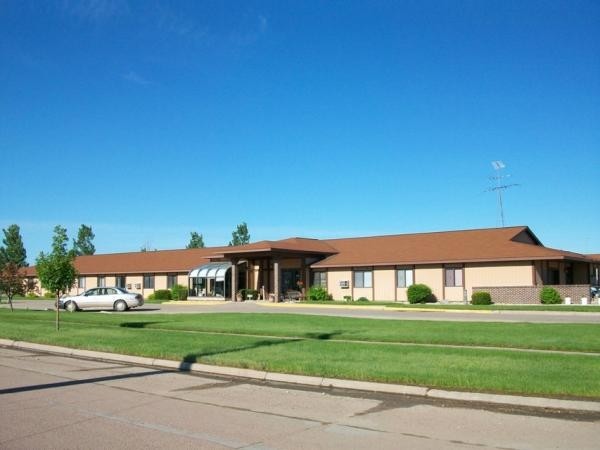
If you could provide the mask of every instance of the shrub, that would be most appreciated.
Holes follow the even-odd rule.
[[[407,290],[407,296],[409,303],[413,304],[418,303],[424,303],[428,301],[433,301],[432,291],[427,285],[423,284],[414,284],[409,286]]]
[[[155,295],[156,294],[152,293],[150,294],[146,297],[148,301],[149,300],[155,300],[156,298],[155,299]]]
[[[320,286],[313,286],[308,290],[307,299],[313,301],[328,301],[332,300],[332,296],[328,293],[326,289]]]
[[[30,299],[34,299],[38,298],[38,295],[33,292],[29,292],[26,296],[26,298]]]
[[[540,300],[542,304],[558,304],[563,302],[557,290],[551,287],[543,287],[540,293]]]
[[[347,295],[343,297],[343,300],[349,303],[352,302],[352,297],[353,296]]]
[[[43,297],[47,299],[52,299],[56,298],[56,294],[52,292],[48,291],[44,293]]]
[[[171,291],[167,289],[159,289],[154,292],[154,299],[157,300],[171,300]]]
[[[356,300],[358,302],[369,302],[369,300],[365,297],[361,297]]]
[[[188,295],[188,291],[187,287],[179,284],[175,284],[171,289],[171,298],[174,300],[187,300]]]
[[[485,292],[481,291],[483,292],[475,292],[472,294],[472,298],[471,303],[474,305],[488,305],[492,304],[492,301],[491,296],[489,292]]]

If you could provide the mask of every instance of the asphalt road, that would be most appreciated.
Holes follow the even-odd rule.
[[[462,449],[485,448],[517,449],[544,448],[587,449],[598,448],[598,434],[600,415],[570,414],[549,411],[500,409],[484,405],[477,406],[401,396],[351,393],[343,391],[305,389],[295,386],[193,375],[147,368],[5,349],[0,347],[0,449],[61,448],[117,448],[140,449],[164,448],[251,449],[348,449],[361,448]]]
[[[554,312],[518,311],[453,312],[415,311],[400,311],[389,308],[375,308],[359,306],[349,307],[343,305],[325,306],[307,306],[283,303],[276,303],[250,302],[207,302],[203,304],[146,304],[142,307],[125,313],[137,312],[144,313],[201,313],[224,312],[259,313],[286,313],[324,315],[380,319],[413,320],[464,321],[493,322],[525,322],[548,323],[600,323],[600,313]],[[51,300],[18,300],[14,302],[16,309],[41,309],[52,308],[55,303]],[[0,307],[8,307],[4,301]]]

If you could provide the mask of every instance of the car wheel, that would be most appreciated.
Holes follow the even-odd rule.
[[[120,312],[127,310],[127,306],[126,302],[122,300],[119,300],[114,303],[114,310]]]
[[[65,309],[70,312],[74,312],[78,310],[76,303],[72,301],[70,301],[65,305]]]

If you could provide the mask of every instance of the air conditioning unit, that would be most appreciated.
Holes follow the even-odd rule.
[[[347,280],[341,280],[343,281],[339,281],[339,284],[340,288],[346,289],[349,288],[349,281]]]

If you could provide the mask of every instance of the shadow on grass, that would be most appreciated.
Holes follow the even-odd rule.
[[[271,340],[263,340],[255,342],[251,344],[238,346],[236,347],[219,350],[209,350],[201,352],[188,354],[184,357],[179,366],[179,370],[184,371],[188,371],[191,369],[191,365],[198,362],[200,358],[211,356],[219,355],[244,351],[262,347],[267,347],[295,342],[303,341],[303,339],[293,339],[277,340],[273,339]]]
[[[139,322],[128,322],[120,323],[119,325],[120,327],[131,328],[138,328],[136,329],[144,328],[148,327],[152,325],[164,323],[165,322],[159,321],[143,321]]]
[[[329,340],[336,336],[343,334],[344,334],[344,331],[340,330],[336,330],[328,333],[304,333],[304,336],[309,339],[316,340]]]

